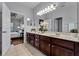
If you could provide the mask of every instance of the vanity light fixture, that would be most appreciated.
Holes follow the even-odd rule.
[[[37,15],[41,16],[42,15],[47,13],[56,9],[57,5],[56,4],[52,4],[46,8],[41,10],[42,11],[37,12]]]

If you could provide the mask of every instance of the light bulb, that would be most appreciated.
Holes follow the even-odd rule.
[[[54,6],[53,10],[57,9],[55,8]]]
[[[27,21],[30,21],[30,18],[27,18]]]
[[[39,13],[36,14],[39,15]]]
[[[45,14],[45,9],[42,10],[42,15]]]
[[[42,11],[43,12],[45,12],[44,8]]]
[[[53,4],[49,7],[52,8],[54,7]]]
[[[47,8],[45,8],[45,11],[47,11]]]
[[[41,10],[40,14],[42,15],[43,14],[43,10]]]
[[[50,8],[50,11],[54,10]]]
[[[49,10],[50,7],[48,6],[47,10]]]

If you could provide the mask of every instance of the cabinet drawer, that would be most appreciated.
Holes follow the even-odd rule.
[[[55,55],[58,56],[74,56],[74,51],[64,48],[59,46],[55,46]]]
[[[54,44],[61,45],[59,46],[65,47],[70,49],[74,49],[74,42],[68,41],[61,39],[55,39],[55,40]]]
[[[44,36],[40,36],[40,40],[44,40],[45,41],[50,42],[50,37]]]

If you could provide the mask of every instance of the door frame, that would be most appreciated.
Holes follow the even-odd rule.
[[[23,16],[23,20],[25,20],[25,15],[24,14],[17,11],[11,11],[10,14],[13,13],[19,14]],[[26,40],[23,38],[23,43]],[[11,32],[11,29],[10,29],[10,32]],[[24,29],[24,32],[25,32],[25,29]],[[10,36],[10,39],[11,39],[11,36]],[[10,19],[10,21],[12,20]],[[11,16],[11,15],[10,15]],[[11,18],[11,17],[10,18]],[[11,23],[11,22],[10,22]],[[24,27],[25,27],[25,26]]]
[[[62,22],[63,22],[63,17],[57,17],[55,18],[54,18],[54,32],[59,32],[57,31],[56,30],[55,25],[56,21],[55,20],[56,20],[60,18],[62,19]],[[57,30],[58,30],[58,29],[57,28]],[[62,30],[61,31],[62,33]],[[63,23],[62,23],[62,24],[63,24]]]

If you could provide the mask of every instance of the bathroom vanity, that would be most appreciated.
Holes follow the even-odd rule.
[[[45,54],[49,56],[79,56],[79,42],[78,38],[74,37],[76,38],[68,38],[70,37],[66,38],[65,36],[54,35],[51,33],[52,34],[48,33],[43,33],[45,34],[32,32],[28,32],[26,33],[27,37],[27,43],[30,44],[35,47],[39,50]]]

